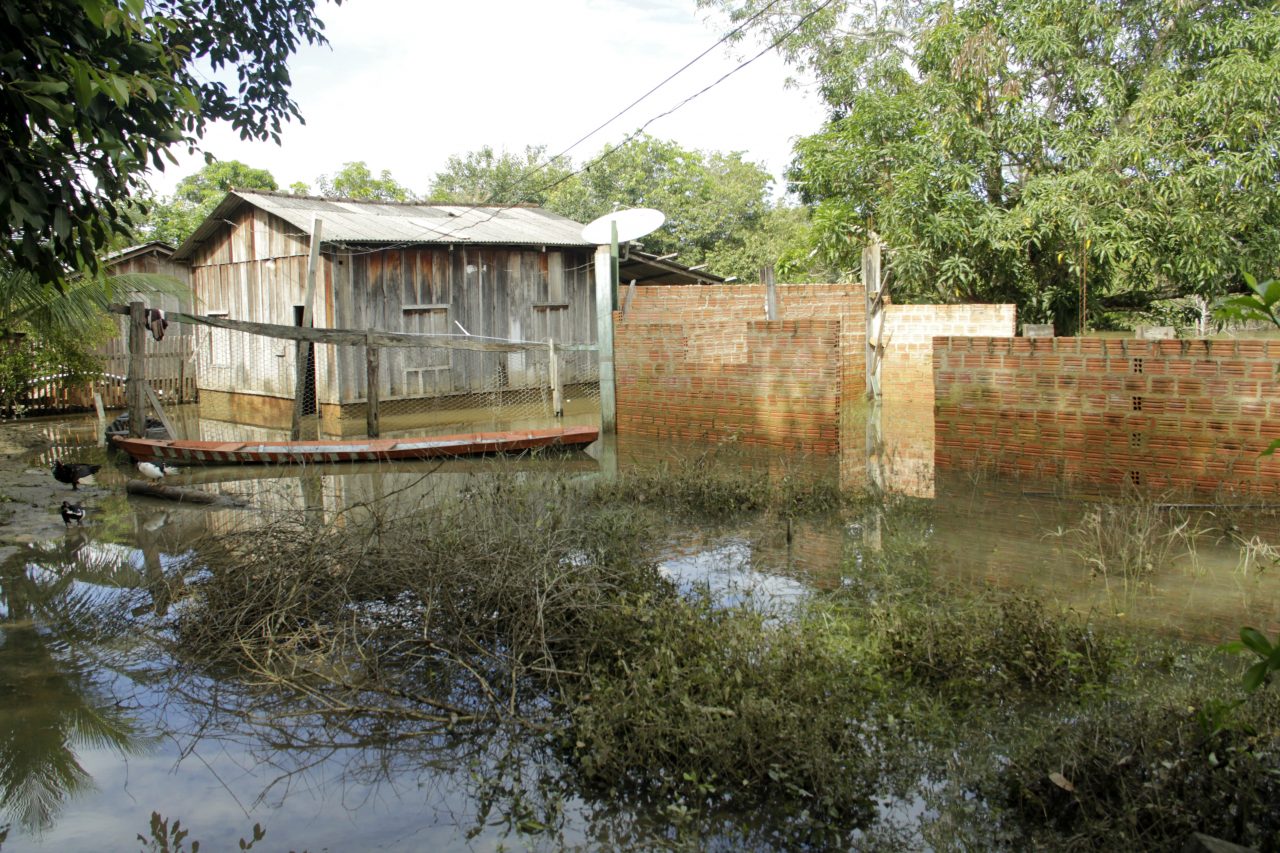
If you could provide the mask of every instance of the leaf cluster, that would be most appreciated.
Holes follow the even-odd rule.
[[[0,173],[0,258],[17,268],[33,271],[46,281],[61,281],[72,269],[96,268],[98,254],[115,236],[129,232],[126,200],[145,190],[144,172],[149,168],[164,169],[175,143],[194,147],[210,121],[227,120],[247,139],[278,140],[282,122],[301,116],[289,93],[287,60],[302,43],[323,44],[322,24],[314,15],[315,0],[266,0],[248,5],[224,0],[35,0],[0,8],[0,127],[0,151],[5,167]]]
[[[1025,321],[1052,321],[1064,331],[1105,310],[1149,310],[1159,300],[1190,295],[1213,297],[1237,285],[1240,264],[1265,271],[1280,267],[1280,118],[1273,106],[1280,95],[1280,22],[1269,4],[1256,1],[1115,3],[1098,0],[983,0],[969,4],[907,0],[869,6],[838,1],[806,20],[817,4],[808,1],[704,0],[738,20],[768,9],[759,26],[768,37],[781,37],[784,56],[814,75],[831,115],[820,132],[800,139],[789,178],[803,199],[815,206],[812,249],[840,269],[857,269],[861,244],[877,233],[891,249],[886,264],[900,300],[1016,301]]]

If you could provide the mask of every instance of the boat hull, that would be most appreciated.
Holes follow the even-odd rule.
[[[264,464],[299,464],[406,460],[519,452],[538,448],[584,446],[598,439],[599,430],[593,427],[576,426],[563,428],[450,435],[415,438],[291,441],[220,442],[214,441],[158,440],[115,436],[112,440],[114,445],[128,454],[136,461],[162,461],[189,465]]]

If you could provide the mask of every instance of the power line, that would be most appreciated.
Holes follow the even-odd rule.
[[[750,65],[775,48],[812,18],[830,6],[836,0],[826,0],[800,18],[795,24],[780,34],[757,53],[700,90],[687,97],[671,108],[648,119],[636,130],[625,137],[619,145],[607,149],[600,155],[582,166],[549,183],[539,187],[523,196],[527,198],[553,188],[585,172],[614,154],[645,131],[654,122],[672,114]],[[442,236],[452,236],[491,220],[504,210],[513,209],[517,204],[498,205],[488,217],[466,224]]]

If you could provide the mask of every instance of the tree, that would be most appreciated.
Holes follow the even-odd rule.
[[[379,177],[374,177],[364,161],[347,162],[332,178],[322,174],[317,180],[319,195],[328,198],[343,198],[373,201],[402,202],[415,200],[414,194],[395,180],[388,170],[383,170]]]
[[[704,263],[712,251],[741,243],[768,210],[769,173],[760,165],[744,160],[741,152],[721,153],[685,149],[676,143],[643,134],[620,146],[608,147],[575,175],[547,191],[546,208],[584,223],[620,208],[652,207],[666,214],[666,225],[641,241],[646,250],[662,255],[677,252],[679,262],[690,266]]]
[[[706,259],[708,269],[719,275],[743,281],[759,281],[761,268],[773,265],[777,280],[789,282],[829,282],[837,280],[839,272],[824,264],[820,258],[808,250],[813,226],[808,209],[801,206],[778,205],[768,208],[755,227],[731,240],[722,241],[707,252]]]
[[[145,188],[144,173],[149,168],[163,169],[175,143],[194,148],[209,122],[227,119],[246,138],[278,140],[282,121],[302,117],[289,94],[290,79],[286,63],[301,42],[325,44],[314,0],[260,0],[251,4],[221,0],[32,0],[3,4],[0,13],[0,151],[5,168],[0,171],[0,257],[12,267],[36,272],[43,281],[61,281],[72,271],[97,265],[98,252],[130,227],[122,206]]]
[[[220,202],[231,189],[275,191],[278,187],[276,181],[269,171],[252,167],[235,160],[210,162],[194,173],[183,178],[178,184],[172,197],[153,202],[142,218],[139,228],[149,239],[164,240],[176,246],[183,242]]]
[[[431,202],[469,204],[531,204],[541,206],[547,204],[549,188],[568,178],[574,168],[567,158],[547,158],[545,145],[528,145],[520,155],[504,151],[497,155],[489,145],[461,156],[450,156],[444,170],[434,176],[428,196]]]
[[[1024,320],[1054,320],[1060,330],[1072,330],[1104,309],[1145,309],[1164,297],[1194,296],[1206,299],[1243,285],[1238,269],[1276,270],[1280,257],[1280,19],[1271,3],[1254,0],[1111,2],[1107,0],[980,0],[964,4],[904,0],[873,6],[832,2],[815,15],[808,0],[770,4],[763,26],[790,60],[814,72],[831,115],[823,130],[799,142],[790,178],[803,200],[814,205],[814,249],[844,269],[856,269],[861,244],[875,231],[890,247],[886,265],[899,297],[954,301],[1017,301]],[[765,0],[701,0],[722,7],[738,20],[765,7]]]

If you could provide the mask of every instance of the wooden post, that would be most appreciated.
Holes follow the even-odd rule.
[[[780,319],[779,314],[777,293],[775,281],[775,272],[772,264],[761,268],[761,277],[766,289],[766,320],[771,321]]]
[[[313,304],[322,235],[322,221],[318,216],[313,219],[306,286],[303,304],[303,328],[310,328],[313,322]],[[296,369],[295,400],[291,428],[290,441],[300,439],[302,413],[306,383],[308,343],[298,340],[295,349]]]
[[[553,338],[548,338],[549,356],[549,377],[552,393],[552,401],[553,415],[558,418],[563,416],[563,391],[560,378],[557,352]]]
[[[98,421],[98,439],[97,443],[99,447],[105,446],[106,442],[106,435],[105,431],[107,426],[105,415],[105,409],[100,392],[95,389],[92,394]]]
[[[866,309],[866,392],[869,399],[878,400],[881,396],[881,367],[883,354],[884,300],[881,288],[880,266],[881,262],[881,245],[873,236],[873,242],[862,250],[862,278],[864,286]]]
[[[149,384],[144,384],[143,388],[147,399],[157,416],[165,430],[169,439],[176,439],[179,437],[172,423],[167,416],[156,393]]]
[[[142,389],[146,382],[145,359],[145,342],[147,333],[144,302],[134,301],[129,304],[130,321],[128,342],[129,358],[126,385],[126,400],[129,413],[129,433],[131,437],[139,438],[145,436],[146,410],[145,396]]]
[[[635,294],[636,286],[636,281],[633,277],[630,282],[628,288],[623,308],[622,314],[624,318],[630,314],[633,299]]]
[[[597,326],[597,338],[601,411],[601,435],[613,435],[616,430],[616,404],[614,366],[612,309],[614,300],[615,284],[613,277],[613,259],[609,246],[599,246],[595,255]]]
[[[379,437],[380,432],[379,415],[379,399],[380,389],[379,384],[380,348],[372,344],[373,329],[369,329],[366,346],[367,418],[367,437],[372,438]]]

